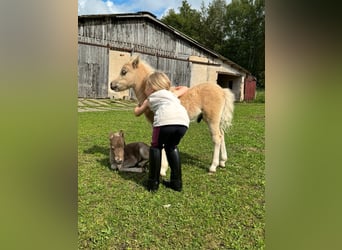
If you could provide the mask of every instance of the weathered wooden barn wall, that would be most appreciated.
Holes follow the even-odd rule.
[[[162,71],[168,75],[173,85],[178,86],[190,86],[190,81],[191,73],[190,62],[186,61],[181,61],[174,59],[159,57],[158,56],[146,55],[143,54],[139,56],[141,58],[154,68],[158,70]]]
[[[162,27],[146,21],[135,18],[124,18],[124,20],[115,18],[104,17],[95,19],[86,19],[86,22],[79,21],[79,34],[81,42],[93,44],[98,43],[104,46],[109,45],[111,49],[116,50],[130,51],[142,54],[141,58],[143,59],[156,69],[161,70],[168,74],[172,82],[176,84],[190,86],[191,68],[190,63],[187,59],[192,55],[205,56],[201,50],[192,46],[187,42],[180,39],[173,34],[166,31]]]
[[[192,39],[165,25],[149,14],[143,13],[136,13],[132,14],[103,15],[89,16],[80,16],[78,20],[79,60],[79,97],[88,97],[92,92],[95,98],[104,98],[114,95],[108,87],[113,77],[119,74],[122,63],[118,55],[112,54],[109,61],[109,51],[114,51],[128,53],[132,56],[138,55],[155,69],[163,71],[170,77],[171,81],[174,85],[179,85],[192,86],[202,82],[210,81],[217,84],[218,72],[224,72],[235,77],[240,77],[240,80],[234,80],[232,84],[238,84],[238,86],[232,86],[235,96],[240,98],[242,94],[238,93],[243,85],[243,78],[246,73],[236,67],[227,59],[224,61],[221,56],[205,48]],[[97,77],[94,75],[97,71],[101,74]]]
[[[78,96],[88,98],[103,98],[107,97],[108,93],[107,83],[108,79],[108,51],[106,48],[88,45],[80,44],[79,43],[78,50]]]

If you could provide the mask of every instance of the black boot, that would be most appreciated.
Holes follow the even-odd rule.
[[[159,180],[161,165],[161,150],[158,148],[156,148],[150,147],[149,158],[149,176],[147,185],[147,189],[150,191],[157,191],[159,187]]]
[[[177,146],[174,150],[170,151],[166,151],[167,159],[169,163],[171,170],[171,172],[170,181],[163,181],[163,184],[167,187],[172,189],[176,191],[181,191],[182,189],[182,180],[181,165],[179,153]]]

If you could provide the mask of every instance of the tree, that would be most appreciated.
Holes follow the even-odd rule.
[[[225,0],[213,0],[209,5],[207,9],[203,8],[203,4],[202,7],[202,20],[201,18],[203,30],[202,31],[201,41],[204,45],[209,46],[214,50],[219,53],[221,53],[224,45],[224,41],[226,36],[225,33],[225,24],[224,22],[226,14],[226,4]]]
[[[202,0],[200,13],[193,9],[186,0],[183,0],[178,15],[172,8],[168,13],[161,21],[172,26],[206,46],[237,63],[250,71],[253,75],[257,77],[257,83],[258,87],[264,88],[265,84],[264,78],[265,64],[265,32],[265,5],[264,0],[232,0],[231,4],[226,4],[226,0],[213,0],[206,8]]]
[[[183,0],[182,5],[179,9],[179,14],[178,14],[173,10],[175,9],[170,9],[167,14],[167,15],[162,18],[161,21],[165,23],[182,32],[195,40],[199,40],[199,36],[201,28],[200,23],[200,13],[194,9],[192,9],[190,4],[186,1],[188,0]]]
[[[233,0],[231,4],[227,5],[225,33],[228,36],[222,54],[226,56],[252,72],[253,75],[257,77],[258,87],[264,87],[264,71],[265,67],[264,56],[265,52],[264,39],[264,26],[265,28],[264,19],[265,15],[264,6],[264,0]]]

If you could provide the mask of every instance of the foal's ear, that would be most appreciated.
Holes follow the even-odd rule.
[[[112,139],[114,137],[113,132],[110,132],[109,137],[109,139]]]
[[[124,137],[124,133],[123,130],[120,130],[119,133],[121,137]]]
[[[133,68],[137,68],[139,63],[140,58],[139,55],[133,60],[132,64]]]

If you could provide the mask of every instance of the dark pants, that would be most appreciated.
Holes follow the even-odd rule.
[[[151,145],[152,147],[162,149],[164,147],[165,151],[170,151],[174,150],[179,143],[181,139],[185,134],[188,128],[186,126],[180,125],[165,125],[167,126],[154,127],[153,130],[152,140]]]
[[[161,164],[161,149],[164,148],[166,153],[167,158],[171,169],[171,180],[168,182],[164,182],[165,186],[169,187],[177,191],[182,191],[181,169],[181,165],[179,156],[179,152],[177,146],[187,130],[187,126],[177,125],[168,125],[166,126],[154,127],[153,130],[151,146],[150,151],[150,157],[149,161],[150,167],[148,183],[147,187],[149,191],[157,191],[159,184],[159,179]]]

